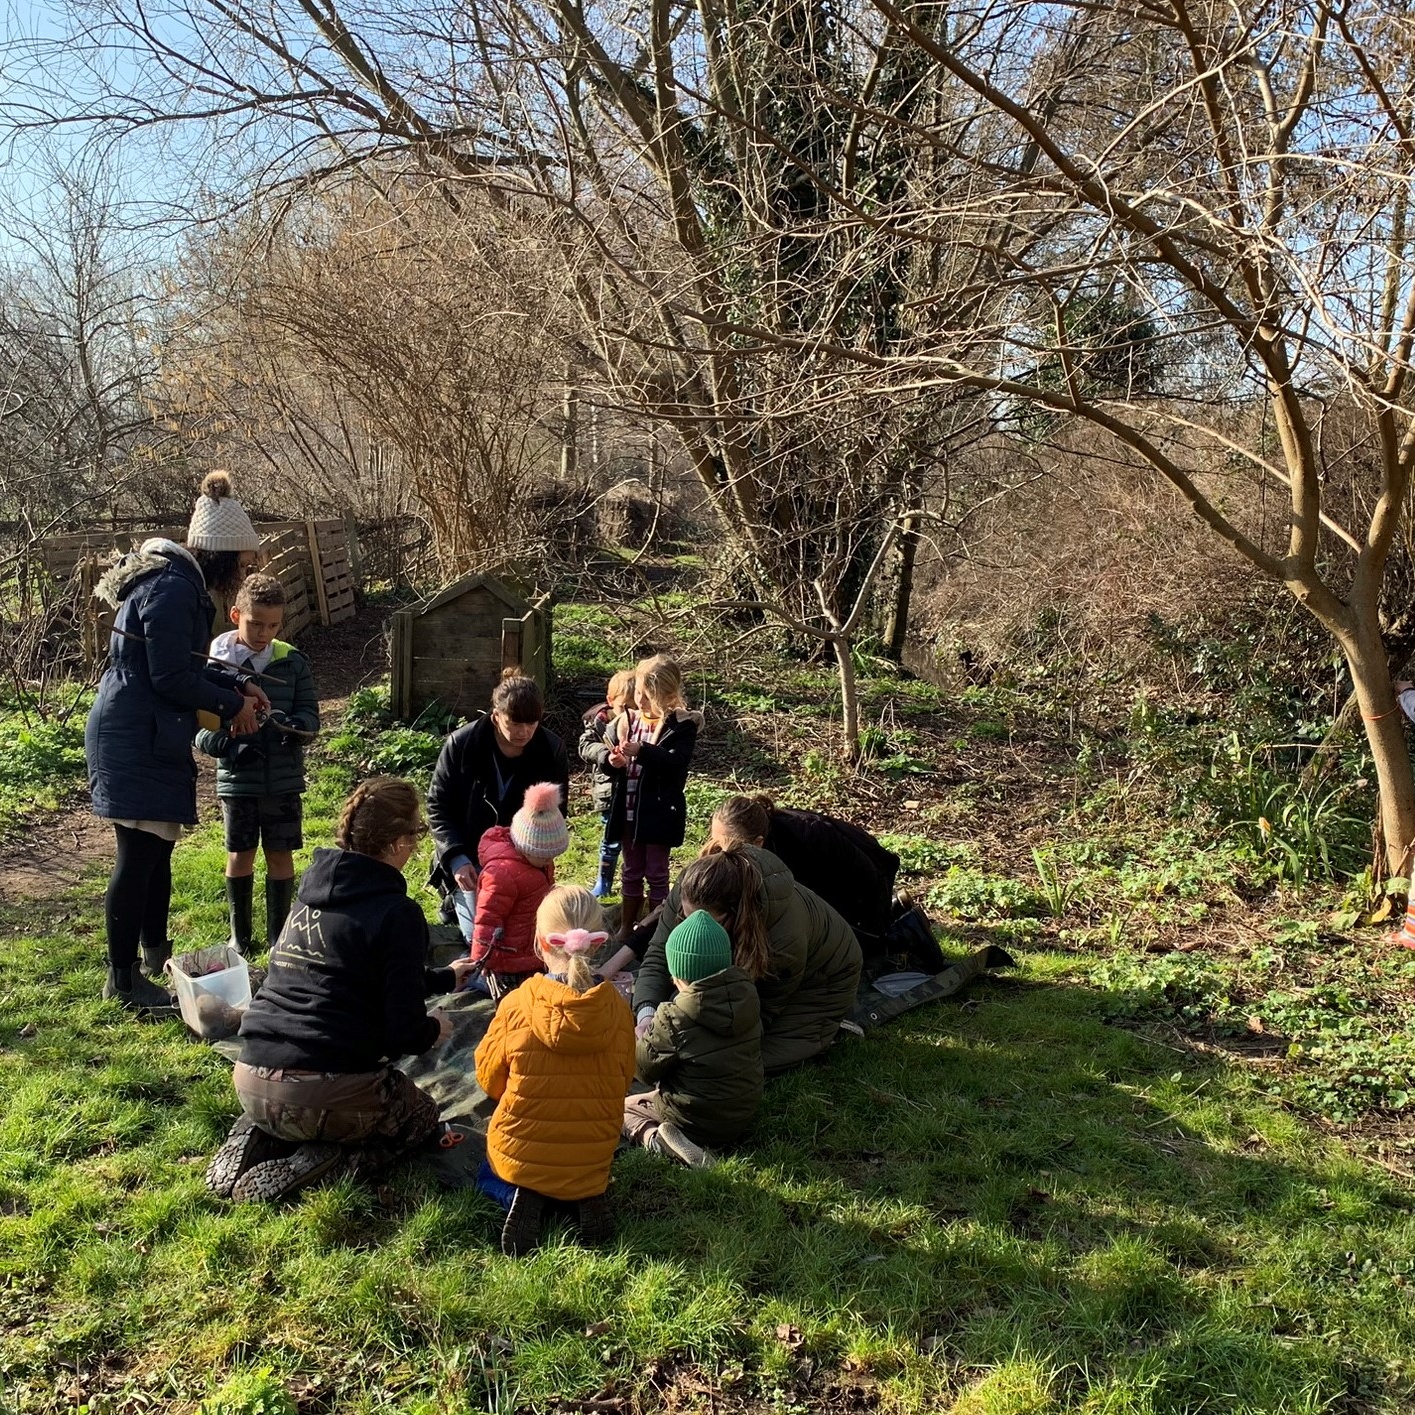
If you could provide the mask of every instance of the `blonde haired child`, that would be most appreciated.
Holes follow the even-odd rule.
[[[605,701],[588,710],[583,717],[583,727],[578,749],[581,760],[590,768],[590,789],[594,809],[599,813],[603,830],[600,849],[598,878],[590,892],[597,900],[612,893],[615,872],[621,849],[619,838],[610,828],[615,779],[609,768],[610,745],[606,739],[610,726],[635,705],[635,680],[631,670],[620,670],[608,680]]]
[[[487,1132],[487,1159],[477,1179],[480,1189],[508,1208],[500,1243],[507,1255],[521,1255],[537,1246],[547,1201],[573,1204],[581,1241],[594,1244],[613,1238],[613,1217],[605,1196],[611,1163],[622,1123],[624,1098],[635,1073],[635,1031],[627,1003],[610,983],[596,982],[592,959],[608,937],[602,909],[586,889],[564,885],[547,893],[536,915],[536,950],[548,971],[530,977],[503,1000],[474,1056],[478,1083],[498,1103]]]
[[[638,708],[615,721],[607,735],[610,745],[609,764],[617,774],[610,829],[618,832],[623,852],[621,939],[626,941],[644,908],[646,883],[650,910],[668,898],[670,850],[684,841],[686,817],[686,780],[703,718],[685,703],[682,671],[670,657],[659,654],[641,661],[634,672]]]

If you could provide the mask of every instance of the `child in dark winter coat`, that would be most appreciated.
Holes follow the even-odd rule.
[[[762,1027],[757,988],[744,970],[732,963],[732,941],[724,928],[705,910],[696,910],[673,929],[665,942],[665,956],[677,994],[659,1007],[646,1034],[637,1042],[637,1074],[641,1080],[655,1083],[655,1090],[626,1099],[623,1132],[628,1141],[672,1156],[695,1168],[712,1162],[708,1146],[730,1145],[740,1140],[753,1126],[763,1096]]]
[[[483,834],[478,849],[480,870],[477,882],[476,909],[470,956],[480,966],[491,995],[498,999],[544,966],[536,947],[536,913],[542,901],[554,885],[554,859],[569,849],[568,827],[560,809],[561,789],[557,782],[530,785],[509,827],[493,826]]]
[[[626,942],[644,907],[646,882],[650,910],[666,900],[669,890],[670,850],[684,841],[686,816],[686,780],[703,717],[686,706],[681,669],[668,656],[658,655],[640,662],[634,671],[638,708],[613,722],[606,736],[610,745],[609,764],[616,776],[610,828],[622,842],[623,863],[621,937]]]
[[[606,737],[611,725],[634,706],[635,683],[632,672],[624,670],[613,674],[607,685],[606,700],[584,714],[579,749],[580,759],[591,768],[590,787],[594,809],[599,813],[603,829],[600,851],[598,879],[589,892],[600,900],[613,892],[613,881],[621,849],[619,838],[611,829],[611,813],[616,779],[609,768],[610,745]]]
[[[287,602],[282,584],[269,575],[253,575],[243,583],[230,613],[235,629],[217,636],[209,647],[212,659],[244,671],[259,673],[272,708],[255,735],[237,736],[226,730],[198,732],[196,747],[217,760],[217,793],[225,821],[226,879],[232,943],[244,956],[254,952],[254,879],[257,850],[264,848],[266,867],[265,894],[266,947],[276,944],[295,892],[293,852],[303,846],[301,797],[305,788],[304,745],[319,729],[318,702],[308,662],[296,648],[278,638]]]

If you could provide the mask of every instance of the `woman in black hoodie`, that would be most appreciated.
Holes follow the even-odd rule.
[[[371,1173],[425,1140],[438,1125],[438,1104],[391,1064],[400,1056],[428,1051],[450,1035],[449,1019],[424,1007],[429,993],[453,991],[470,960],[439,971],[427,970],[428,930],[422,911],[408,895],[402,872],[425,832],[415,787],[394,777],[378,777],[359,785],[345,804],[336,834],[337,849],[318,849],[301,881],[295,907],[270,956],[269,976],[242,1019],[242,1053],[233,1078],[245,1112],[208,1170],[207,1183],[216,1193],[239,1200],[278,1198],[293,1192],[346,1161],[360,1175]]]

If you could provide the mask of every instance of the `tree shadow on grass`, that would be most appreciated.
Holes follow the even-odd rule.
[[[144,1031],[74,993],[84,942],[58,938],[31,973],[9,968],[4,984],[40,1026],[31,1041],[5,1031],[10,1079],[53,1075],[7,1118],[36,1141],[12,1150],[0,1175],[12,1243],[5,1276],[32,1325],[5,1355],[29,1390],[55,1391],[66,1370],[111,1368],[190,1394],[194,1352],[215,1387],[230,1364],[271,1364],[324,1382],[308,1410],[354,1408],[360,1390],[392,1410],[481,1408],[489,1397],[466,1352],[497,1348],[495,1367],[526,1408],[589,1395],[612,1377],[637,1390],[655,1361],[681,1362],[710,1373],[743,1364],[755,1398],[829,1408],[819,1375],[849,1361],[932,1403],[1000,1381],[981,1409],[1234,1410],[1399,1409],[1409,1390],[1401,1352],[1415,1347],[1400,1265],[1415,1248],[1408,1196],[1367,1172],[1302,1149],[1308,1134],[1252,1091],[1242,1072],[1105,1025],[1103,994],[996,979],[837,1048],[820,1062],[772,1082],[753,1142],[712,1171],[685,1171],[643,1151],[616,1160],[613,1193],[622,1235],[610,1251],[588,1255],[554,1235],[544,1254],[513,1262],[494,1252],[500,1213],[475,1192],[441,1193],[411,1169],[371,1187],[340,1183],[279,1210],[226,1207],[204,1195],[199,1172],[232,1107],[226,1067],[164,1026]]]
[[[840,1357],[861,1332],[892,1333],[960,1376],[1027,1358],[1054,1375],[1057,1409],[1090,1393],[1123,1409],[1233,1409],[1376,1408],[1405,1389],[1390,1359],[1415,1337],[1400,1273],[1412,1232],[1410,1196],[1350,1167],[1250,1148],[1253,1098],[1211,1060],[1198,1067],[1165,1048],[1101,1024],[1101,995],[1074,987],[995,994],[969,1015],[945,1004],[837,1049],[825,1062],[772,1082],[755,1142],[717,1171],[689,1174],[641,1160],[621,1168],[628,1247],[649,1257],[689,1259],[705,1274],[729,1273],[768,1321],[783,1312],[816,1342],[820,1357]],[[1335,1211],[1375,1261],[1362,1272],[1334,1254],[1330,1232]],[[1406,1309],[1403,1323],[1391,1318],[1386,1303]]]

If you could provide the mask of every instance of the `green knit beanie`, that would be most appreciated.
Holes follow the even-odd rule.
[[[705,910],[700,909],[687,917],[670,932],[665,943],[665,954],[669,972],[672,977],[687,983],[697,982],[732,965],[731,940],[725,929]]]

